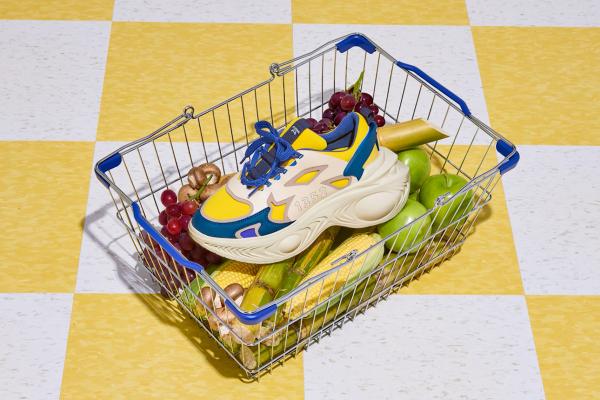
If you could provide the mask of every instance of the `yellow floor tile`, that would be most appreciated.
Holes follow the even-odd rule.
[[[303,399],[303,364],[300,356],[287,362],[284,366],[265,376],[258,382],[247,383],[240,380],[240,369],[192,319],[183,319],[179,309],[155,295],[85,295],[77,294],[75,298],[62,385],[62,399],[160,399],[181,398],[182,393],[188,398],[241,399]]]
[[[600,399],[600,343],[597,336],[600,331],[600,297],[572,296],[528,296],[527,301],[532,329],[546,396],[548,400],[579,399]]]
[[[88,194],[90,170],[92,165],[93,143],[63,142],[0,142],[0,174],[3,183],[0,212],[3,227],[0,231],[0,253],[2,257],[0,264],[0,292],[70,292],[74,291],[83,224]]]
[[[114,0],[88,0],[84,1],[74,0],[46,0],[42,1],[36,0],[3,0],[0,4],[0,19],[44,20],[112,20]]]
[[[600,145],[600,135],[594,134],[600,131],[600,62],[600,29],[564,28],[472,27],[480,72],[492,126],[515,142],[522,144],[571,145]]]
[[[405,0],[390,1],[378,0],[370,0],[366,1],[354,0],[345,1],[341,3],[332,1],[327,2],[316,0],[294,0],[292,4],[292,17],[294,23],[359,24],[400,24],[433,25],[437,24],[446,25],[469,25],[465,3],[461,0],[431,0],[416,2]]]
[[[500,180],[493,189],[491,201],[481,210],[473,229],[459,252],[439,266],[430,271],[400,290],[401,294],[523,294],[523,288],[502,184]],[[454,146],[450,153],[449,159],[459,166],[464,158],[461,169],[471,176],[479,169],[478,175],[497,164],[495,149],[493,147],[486,153],[487,146],[474,146],[467,152],[468,146]],[[432,174],[439,173],[441,165],[438,157],[433,163]],[[449,146],[437,146],[441,154],[448,155]],[[445,171],[455,173],[456,169],[446,164]],[[483,159],[483,165],[478,166]]]
[[[292,57],[292,34],[291,25],[241,24],[190,24],[148,23],[113,23],[101,108],[98,135],[99,140],[133,140],[153,131],[170,119],[181,113],[185,105],[190,104],[199,112],[270,77],[269,64],[285,61]],[[226,109],[220,109],[215,114],[219,135],[230,135]],[[204,140],[214,140],[214,124],[209,114],[203,124]],[[269,89],[265,87],[258,93],[261,118],[265,118],[269,108],[264,104]],[[229,110],[236,115],[232,119],[237,138],[241,126],[241,106],[238,101],[234,106],[240,109]],[[245,112],[249,120],[255,114],[254,97],[250,93],[246,98]],[[287,106],[293,105],[293,82],[286,82]],[[271,90],[274,98],[283,91],[280,84]],[[199,135],[191,135],[188,140],[199,140]]]

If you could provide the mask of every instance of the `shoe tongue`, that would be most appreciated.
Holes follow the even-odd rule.
[[[309,128],[309,124],[304,118],[298,118],[293,124],[284,129],[280,135],[280,137],[290,143],[295,150],[304,149],[322,150],[326,148],[327,144],[326,140]],[[267,173],[275,155],[275,148],[273,145],[268,152],[263,153],[261,157],[262,159],[249,171],[248,175],[253,179],[254,179]]]
[[[304,149],[324,150],[328,143],[319,135],[309,128],[309,124],[304,118],[298,118],[292,125],[282,132],[281,137],[290,143],[295,150]]]

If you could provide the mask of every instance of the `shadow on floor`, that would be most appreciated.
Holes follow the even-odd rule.
[[[198,326],[197,322],[181,309],[174,300],[166,300],[158,293],[160,288],[140,261],[132,265],[132,259],[137,259],[137,254],[131,254],[131,259],[123,259],[122,254],[131,253],[132,246],[123,245],[131,240],[124,227],[118,235],[108,243],[102,240],[89,227],[103,218],[114,218],[114,204],[107,204],[81,220],[80,224],[90,239],[106,249],[115,262],[119,279],[127,285],[134,293],[137,299],[145,306],[164,324],[177,327],[180,332],[213,367],[223,377],[246,381],[246,375],[240,368],[203,328]],[[110,232],[112,236],[117,232]],[[99,265],[98,268],[107,267]]]

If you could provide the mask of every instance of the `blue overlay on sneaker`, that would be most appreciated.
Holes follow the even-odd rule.
[[[377,141],[377,126],[375,122],[369,121],[369,130],[366,136],[360,144],[355,153],[349,161],[344,171],[344,176],[354,176],[360,180],[364,171],[364,165],[368,159],[374,147],[379,148]],[[356,132],[359,122],[359,116],[355,113],[351,113],[346,116],[334,130],[321,136],[328,142],[327,150],[333,150],[345,147],[351,147],[356,136]]]
[[[259,235],[257,233],[255,227],[251,227],[244,230],[238,233],[243,238],[255,237]]]
[[[258,231],[258,235],[263,236],[275,232],[288,226],[293,222],[280,223],[272,222],[268,217],[270,210],[268,207],[259,212],[242,219],[225,223],[211,220],[204,217],[201,212],[196,212],[192,219],[193,226],[197,228],[201,226],[201,232],[206,235],[214,237],[227,238],[235,238],[237,232],[244,232],[254,226],[259,226]]]
[[[376,128],[377,130],[377,125],[373,122],[369,124],[369,131],[363,141],[359,145],[356,151],[344,169],[344,176],[355,176],[359,181],[364,171],[364,165],[371,154],[375,145],[378,148]]]
[[[351,147],[352,144],[356,136],[355,132],[359,124],[358,116],[354,113],[350,113],[346,115],[335,129],[320,136],[327,141],[328,144],[326,148],[327,151],[338,150],[336,149]]]

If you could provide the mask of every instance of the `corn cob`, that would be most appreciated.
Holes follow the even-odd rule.
[[[284,274],[293,264],[294,258],[267,265],[261,266],[259,271],[252,282],[242,301],[241,308],[246,311],[252,311],[273,300],[282,282]]]
[[[332,227],[322,233],[310,247],[298,256],[281,262],[262,267],[251,286],[246,293],[240,306],[243,310],[252,311],[278,297],[294,289],[305,275],[316,266],[329,250],[338,231],[339,227]],[[236,320],[231,324],[231,328],[246,341],[252,341],[258,336],[272,332],[276,322],[282,320],[283,316],[279,309],[276,314],[260,324],[254,325],[245,325]],[[280,337],[274,335],[266,344],[273,345],[280,341]],[[230,339],[230,334],[229,336],[221,339]]]
[[[252,279],[250,283],[246,280],[237,282],[248,288],[239,307],[246,311],[252,311],[269,302],[274,299],[280,288],[285,275],[293,268],[295,259],[291,258],[283,261],[267,265],[257,265],[258,273]],[[232,330],[246,341],[253,341],[260,329],[267,330],[261,325],[266,324],[268,325],[268,321],[255,325],[245,325],[235,319],[224,329],[219,333],[223,342],[229,344],[230,348],[235,349],[238,338],[231,334]],[[221,286],[227,285],[233,282],[223,281],[220,274],[214,278]],[[332,233],[329,231],[327,235],[331,235],[331,242],[333,239]],[[311,249],[316,246],[318,245],[313,245]]]
[[[330,322],[335,318],[356,307],[361,300],[369,299],[377,290],[375,283],[376,281],[375,277],[369,277],[359,284],[356,289],[354,297],[349,293],[344,294],[340,297],[341,303],[339,306],[331,307],[325,312],[317,313],[316,317],[312,312],[304,319],[284,330],[284,339],[272,346],[261,345],[259,350],[259,346],[254,346],[250,347],[242,345],[240,351],[240,360],[248,369],[253,370],[263,365],[286,350],[298,343],[298,352],[306,345],[308,337]]]
[[[251,283],[243,298],[240,308],[246,311],[252,311],[273,300],[282,282],[284,274],[293,264],[294,258],[266,265],[259,266],[260,270]],[[251,325],[246,325],[237,320],[233,320],[225,330],[220,333],[222,341],[237,341],[237,339],[230,334],[230,330],[235,331],[237,335],[241,337],[246,341],[253,341],[260,329],[261,324]]]
[[[299,317],[306,310],[310,310],[331,296],[338,290],[349,284],[357,278],[366,274],[379,264],[383,255],[383,246],[379,245],[357,259],[348,263],[337,271],[326,276],[319,282],[315,283],[307,289],[308,293],[305,295],[301,293],[293,299],[290,308],[290,320]],[[380,241],[381,237],[375,233],[367,234],[359,233],[351,236],[342,243],[320,262],[302,282],[306,281],[320,274],[345,261],[344,257],[350,257],[353,251],[359,253],[371,247]]]
[[[292,267],[286,271],[276,297],[280,297],[286,294],[296,288],[303,278],[314,269],[330,250],[336,235],[339,231],[339,227],[331,227],[322,233],[310,247],[302,253],[296,257]]]
[[[247,288],[251,285],[257,274],[261,268],[261,266],[257,264],[253,264],[232,260],[226,260],[211,274],[211,278],[222,288],[224,288],[230,284],[235,283],[239,283],[242,287]],[[208,286],[206,283],[202,286]]]
[[[260,266],[256,264],[252,264],[231,260],[226,260],[215,268],[210,276],[222,289],[232,283],[238,283],[245,288],[250,286],[259,270]],[[197,311],[196,315],[203,316],[207,315],[203,309],[196,310],[196,306],[201,306],[201,304],[196,304],[195,297],[199,295],[201,288],[209,285],[199,276],[195,280],[190,283],[189,286],[185,287],[179,299],[193,311]]]

